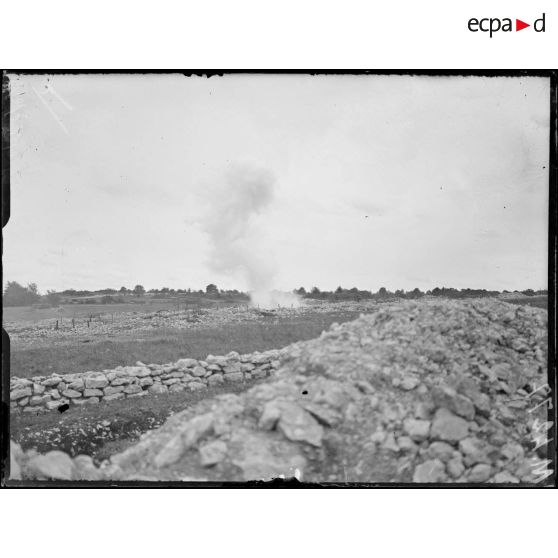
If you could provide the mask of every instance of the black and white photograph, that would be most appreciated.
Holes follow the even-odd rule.
[[[3,470],[5,486],[233,486],[404,486],[543,487],[555,484],[555,385],[549,371],[549,261],[552,193],[551,168],[556,165],[555,86],[549,72],[177,72],[56,72],[8,71],[3,74],[2,123],[3,188],[2,325],[4,426],[9,447]]]

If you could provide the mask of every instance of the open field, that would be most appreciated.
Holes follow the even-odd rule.
[[[238,302],[225,302],[205,297],[185,299],[151,299],[147,298],[133,299],[126,303],[103,304],[63,304],[58,307],[44,308],[29,306],[3,307],[3,322],[35,323],[50,319],[54,324],[56,320],[69,321],[73,318],[77,320],[85,320],[92,316],[96,318],[104,316],[107,321],[111,316],[123,313],[148,313],[160,311],[183,310],[191,310],[221,306],[226,306],[238,304]]]
[[[318,336],[334,322],[344,322],[358,317],[359,311],[338,311],[312,315],[288,316],[279,318],[263,316],[257,321],[187,329],[168,327],[139,331],[131,335],[126,332],[119,332],[108,338],[92,336],[67,339],[63,342],[26,346],[24,342],[11,343],[11,375],[25,378],[40,375],[82,372],[135,364],[138,360],[147,363],[163,363],[177,360],[183,357],[203,359],[209,354],[222,355],[233,350],[242,353],[246,353],[282,347],[297,341],[310,339]]]

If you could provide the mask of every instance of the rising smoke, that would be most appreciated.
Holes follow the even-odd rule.
[[[300,306],[301,300],[296,294],[277,291],[273,288],[278,267],[269,246],[262,245],[265,211],[270,207],[275,195],[275,178],[270,170],[253,163],[236,163],[229,169],[224,178],[209,186],[208,191],[211,197],[211,206],[204,216],[203,228],[210,238],[209,266],[215,273],[241,276],[247,284],[252,304],[264,308],[274,308],[278,306]]]

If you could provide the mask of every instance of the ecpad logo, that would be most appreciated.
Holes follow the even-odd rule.
[[[513,32],[512,18],[484,18],[480,19],[472,18],[468,22],[468,29],[472,32],[488,32],[491,39],[495,32]],[[535,32],[545,32],[545,13],[543,13],[541,17],[535,20],[532,27]],[[520,31],[531,26],[532,25],[519,19],[515,19],[515,32]]]

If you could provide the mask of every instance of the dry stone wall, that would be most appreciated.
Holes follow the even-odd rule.
[[[279,367],[280,350],[272,350],[241,355],[234,351],[224,356],[209,355],[205,360],[186,358],[168,364],[145,364],[138,361],[135,366],[121,366],[111,370],[97,371],[75,374],[39,376],[28,379],[15,377],[11,379],[10,392],[11,410],[29,413],[37,413],[56,410],[63,405],[93,405],[101,402],[177,392],[185,390],[193,391],[232,382],[239,382],[256,378],[265,378],[274,370]]]

